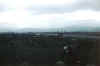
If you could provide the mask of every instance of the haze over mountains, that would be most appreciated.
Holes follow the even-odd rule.
[[[100,30],[100,27],[96,27],[84,26],[79,27],[77,26],[73,26],[75,27],[71,27],[59,28],[50,28],[46,29],[38,28],[26,28],[17,30],[17,32],[100,32],[99,28]]]
[[[8,27],[4,27],[0,28],[0,32],[100,32],[100,27],[99,26],[95,27],[96,26],[92,27],[94,26],[82,25],[78,26],[80,25],[74,25],[72,26],[65,27],[57,28],[52,28],[54,27],[50,28],[22,28],[18,29],[20,28]]]

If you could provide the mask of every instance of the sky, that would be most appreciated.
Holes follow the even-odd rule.
[[[11,29],[15,29],[30,28],[59,28],[72,27],[70,26],[74,27],[75,25],[80,26],[84,26],[88,25],[86,26],[99,27],[100,25],[100,18],[99,20],[100,14],[100,0],[0,0],[0,30],[2,31],[3,29],[7,29],[7,30]],[[86,24],[83,24],[84,23]]]

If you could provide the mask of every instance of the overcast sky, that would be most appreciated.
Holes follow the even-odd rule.
[[[67,27],[72,26],[77,24],[81,26],[84,23],[82,22],[86,22],[85,25],[96,26],[94,27],[99,26],[100,26],[100,0],[0,0],[0,28],[11,28],[9,29],[17,28],[50,28]]]

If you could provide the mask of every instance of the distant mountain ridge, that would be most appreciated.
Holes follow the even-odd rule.
[[[84,26],[80,25],[75,25],[73,26],[66,27],[60,28],[26,28],[18,29],[14,28],[16,29],[12,28],[14,29],[10,28],[0,28],[0,32],[100,32],[100,27],[97,26],[97,27],[85,25],[86,26],[82,25]]]

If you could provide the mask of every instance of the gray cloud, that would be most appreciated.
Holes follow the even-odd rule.
[[[76,6],[75,8],[76,5],[50,5],[46,6],[32,6],[27,9],[32,12],[33,10],[33,12],[36,11],[41,14],[42,13],[60,13],[71,12],[77,10]]]
[[[4,7],[1,3],[0,6],[0,12],[4,11]]]
[[[28,10],[33,11],[35,10],[39,12],[40,13],[60,13],[69,12],[73,10],[75,10],[70,8],[71,7],[73,6],[70,6],[70,7],[65,5],[66,6],[41,6],[39,7],[40,6],[36,7],[33,6],[28,8]]]
[[[33,6],[35,5],[28,7],[28,10],[32,12],[32,11],[36,10],[34,11],[38,11],[38,13],[59,13],[72,12],[76,10],[77,10],[81,9],[79,10],[83,9],[81,10],[86,9],[84,10],[89,9],[98,11],[97,10],[99,11],[100,9],[100,0],[77,0],[77,2],[69,5],[65,4],[67,5],[55,5],[41,6]]]
[[[89,9],[96,10],[100,10],[100,0],[79,0],[76,5],[75,8],[80,9]]]

